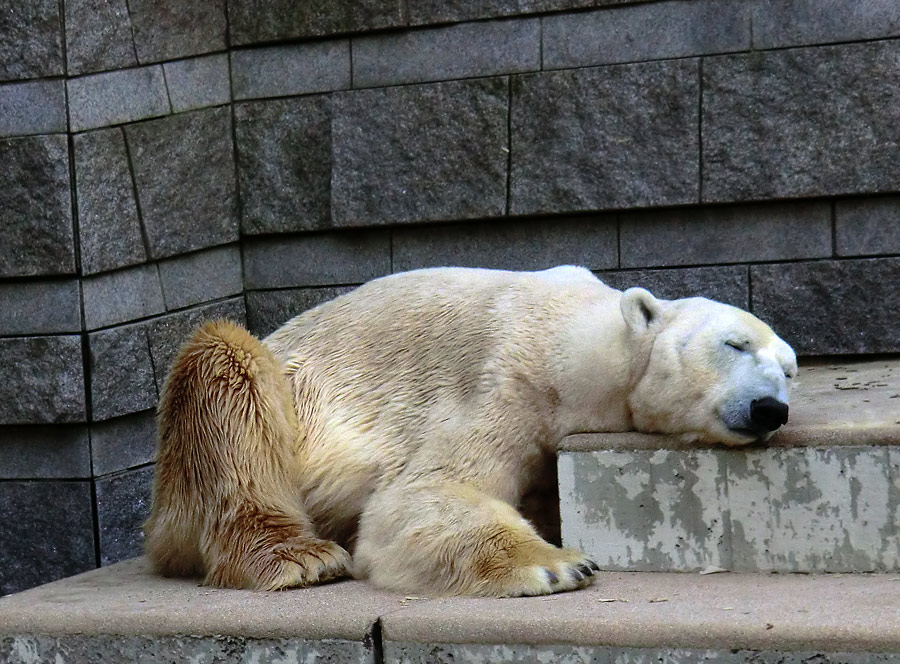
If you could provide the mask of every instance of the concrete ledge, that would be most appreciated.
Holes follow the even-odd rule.
[[[661,653],[703,653],[709,659],[740,663],[767,653],[789,654],[778,661],[794,662],[815,653],[826,663],[836,653],[851,653],[838,661],[861,662],[878,652],[877,661],[900,662],[900,603],[897,599],[899,577],[879,575],[825,576],[791,576],[720,574],[603,573],[589,590],[545,597],[502,600],[404,597],[376,589],[366,582],[352,581],[279,593],[221,590],[198,586],[196,580],[166,579],[151,574],[144,559],[135,559],[0,599],[0,662],[167,661],[186,657],[198,662],[277,661],[445,661],[487,656],[492,661],[531,661],[549,654],[577,661],[645,662]]]

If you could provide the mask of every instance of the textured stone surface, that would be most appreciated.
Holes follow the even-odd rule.
[[[271,239],[259,239],[248,242],[244,247],[244,268],[245,288],[250,289],[283,288],[303,286],[358,284],[390,273],[390,237],[387,231],[355,231]]]
[[[76,135],[73,140],[78,209],[81,263],[83,274],[89,274],[143,262],[147,258],[141,231],[138,208],[123,133],[118,127]]]
[[[728,263],[826,257],[832,255],[831,205],[827,202],[739,207],[688,209],[629,214],[621,216],[621,267],[643,267],[713,263]]]
[[[157,265],[148,264],[86,278],[82,282],[85,324],[86,328],[90,330],[146,317],[155,314],[162,313],[165,309]]]
[[[748,268],[744,266],[713,266],[709,267],[656,270],[634,270],[598,273],[598,277],[612,287],[622,290],[636,286],[645,288],[659,298],[670,299],[689,297],[704,297],[745,309],[749,309],[749,275]]]
[[[94,422],[155,407],[157,400],[157,386],[154,376],[154,366],[151,359],[146,323],[114,328],[89,335],[92,412]]]
[[[65,136],[40,136],[0,140],[0,159],[6,175],[0,188],[0,277],[74,273],[75,269],[67,140]]]
[[[535,71],[541,69],[541,29],[539,19],[518,20],[471,23],[441,28],[394,33],[359,38],[353,40],[353,87],[378,86]]]
[[[28,664],[34,656],[39,661],[51,661],[60,664],[72,664],[89,661],[190,662],[197,664],[282,664],[286,662],[308,662],[377,664],[371,645],[353,641],[335,640],[314,641],[296,638],[284,639],[254,639],[237,636],[157,636],[149,637],[139,636],[121,637],[101,635],[70,635],[58,638],[28,635],[4,638],[0,638],[0,657],[9,657],[9,664]],[[26,654],[19,660],[20,653]]]
[[[629,2],[628,0],[454,0],[410,0],[409,5],[409,18],[411,25],[422,24],[452,22],[552,11],[622,4]]]
[[[900,197],[892,196],[881,198],[840,200],[836,202],[835,217],[836,254],[842,256],[889,254],[900,254]]]
[[[229,108],[214,108],[190,112],[126,127],[126,135],[131,155],[144,224],[152,256],[158,258],[234,241],[238,235],[231,121]]]
[[[91,449],[91,458],[94,476],[101,476],[151,462],[155,457],[157,428],[154,409],[111,419],[104,422],[95,422],[90,425]]]
[[[208,321],[223,318],[244,325],[246,320],[245,306],[243,298],[239,297],[164,316],[154,320],[148,324],[148,333],[151,353],[157,384],[161,390],[171,364],[179,348],[199,325]]]
[[[766,48],[890,37],[900,35],[900,6],[893,0],[868,0],[862,3],[855,0],[760,0],[752,4],[753,18],[753,47]]]
[[[60,6],[56,0],[34,0],[30,2],[4,2],[0,15],[0,80],[32,78],[64,74],[62,39],[62,29],[59,10]]]
[[[159,61],[220,50],[225,47],[226,20],[225,15],[225,0],[197,0],[187,3],[176,0],[129,0],[128,7],[133,26],[135,51],[142,63]]]
[[[55,333],[76,332],[81,331],[81,315],[80,296],[77,279],[64,280],[0,283],[0,335],[51,334]]]
[[[291,289],[267,291],[249,291],[246,295],[247,317],[248,330],[260,337],[268,335],[292,318],[320,304],[352,290],[352,285],[343,287],[330,287]]]
[[[39,482],[0,482],[0,595],[16,592],[33,586],[94,568],[95,562],[90,482],[43,481]],[[0,649],[0,658],[5,655]],[[48,537],[53,543],[48,545]]]
[[[505,213],[508,133],[507,128],[507,81],[501,78],[440,83],[350,92],[339,95],[333,126],[334,161],[332,179],[332,218],[335,225],[361,225],[447,219],[462,219],[501,215]]]
[[[64,83],[59,80],[48,80],[0,85],[0,136],[12,136],[61,132],[67,131]]]
[[[897,324],[896,312],[900,310],[900,291],[895,287],[900,281],[900,258],[886,258],[751,266],[752,311],[771,324],[778,334],[792,345],[798,354],[814,354],[888,353],[900,351],[900,328]]]
[[[614,217],[583,218],[535,220],[508,222],[478,222],[421,228],[405,228],[394,231],[392,243],[393,272],[399,272],[423,267],[442,266],[476,267],[515,270],[539,270],[563,264],[579,265],[593,269],[616,268],[618,261],[617,223]]]
[[[141,555],[143,551],[143,539],[142,524],[149,517],[154,467],[149,467],[102,479],[96,480],[96,498],[101,565],[106,565]]]
[[[203,251],[162,261],[159,264],[159,268],[166,308],[170,310],[178,309],[243,292],[240,248],[236,244]]]
[[[4,376],[0,384],[0,424],[19,424],[77,422],[85,420],[85,405],[84,374],[81,341],[79,336],[50,336],[0,339],[0,375]]]
[[[559,461],[563,545],[582,548],[604,568],[616,570],[697,571],[709,566],[738,571],[823,572],[897,571],[900,561],[896,513],[900,499],[891,458],[897,451],[889,447],[798,448],[732,451],[723,449],[683,450],[602,450],[586,453],[564,452]]]
[[[90,447],[87,425],[29,425],[25,426],[0,426],[0,479],[90,478],[91,474],[91,462]]]
[[[173,111],[179,112],[228,103],[231,96],[228,57],[225,53],[165,63],[163,67],[170,99]]]
[[[365,0],[349,3],[337,3],[326,0],[317,0],[298,4],[292,0],[233,0],[228,3],[228,17],[232,45],[241,45],[259,42],[375,29],[399,26],[405,22],[402,0]]]
[[[68,71],[70,75],[103,70],[128,67],[138,64],[132,34],[132,25],[128,10],[127,0],[65,0],[66,38]]]
[[[513,78],[511,119],[512,145],[510,185],[510,212],[516,214],[571,211],[685,203],[698,201],[698,66],[695,60],[670,61],[529,75]]]
[[[696,0],[691,2],[677,1],[646,5],[640,4],[613,10],[607,9],[589,12],[552,15],[543,19],[543,67],[551,69],[691,56],[749,49],[751,33],[751,3],[740,0]]]
[[[897,190],[900,186],[900,172],[894,167],[900,157],[900,89],[895,83],[900,52],[900,41],[787,50],[710,58],[703,63],[703,199],[709,201],[754,199]]]
[[[232,82],[235,99],[242,99],[296,95],[347,89],[351,83],[351,57],[349,40],[332,40],[320,42],[311,42],[259,49],[237,50],[232,53],[231,59]]]
[[[167,114],[170,110],[162,67],[157,65],[139,68],[114,71],[67,80],[70,121],[72,131],[82,131],[110,125],[125,123]]]
[[[331,104],[325,96],[298,99],[276,100],[235,105],[236,136],[238,155],[238,172],[242,201],[242,229],[245,234],[307,230],[330,227],[332,160]]]
[[[668,450],[640,451],[601,451],[590,454],[564,453],[559,458],[560,508],[564,546],[582,549],[604,569],[640,571],[699,571],[711,566],[729,568],[730,556],[728,533],[724,513],[728,505],[724,460],[712,450],[681,452]]]

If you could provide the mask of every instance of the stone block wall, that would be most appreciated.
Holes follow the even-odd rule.
[[[154,411],[168,365],[184,335],[205,318],[229,317],[264,335],[288,318],[371,278],[435,264],[534,270],[562,263],[585,264],[617,288],[643,284],[662,297],[702,294],[754,310],[806,355],[900,352],[900,9],[895,0],[478,0],[375,0],[297,3],[287,0],[33,0],[0,0],[0,492],[0,595],[137,554],[152,478]]]

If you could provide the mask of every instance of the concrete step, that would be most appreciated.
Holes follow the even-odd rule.
[[[606,570],[687,571],[721,568],[737,571],[820,572],[900,571],[900,358],[883,358],[835,364],[815,363],[801,368],[800,382],[792,399],[790,422],[764,447],[734,449],[683,444],[677,437],[635,434],[581,434],[566,438],[558,460],[562,543],[584,550]]]
[[[192,580],[166,579],[150,574],[144,559],[135,559],[0,599],[0,662],[12,664],[106,662],[280,663],[305,662],[566,662],[633,664],[676,662],[861,664],[865,662],[900,662],[900,575],[790,576],[756,574],[601,573],[591,589],[546,597],[494,600],[489,599],[405,597],[377,590],[367,583],[355,581],[274,593],[205,588]]]

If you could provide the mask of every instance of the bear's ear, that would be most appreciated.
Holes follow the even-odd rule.
[[[635,287],[627,290],[622,294],[620,305],[621,312],[626,323],[632,332],[639,333],[645,332],[653,322],[658,319],[662,312],[662,304],[650,292],[642,288]]]

